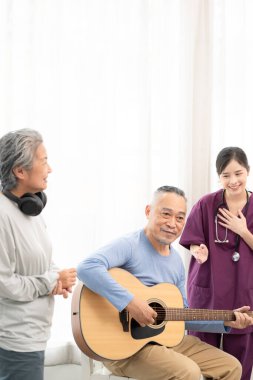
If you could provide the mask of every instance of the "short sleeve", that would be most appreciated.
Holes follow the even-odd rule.
[[[200,244],[205,243],[204,227],[204,223],[203,222],[205,217],[207,218],[207,215],[205,216],[203,210],[203,206],[200,199],[193,207],[188,217],[182,234],[179,243],[183,246],[188,249],[190,249],[190,245],[195,244]]]

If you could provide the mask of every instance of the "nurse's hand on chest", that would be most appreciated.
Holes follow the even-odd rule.
[[[218,223],[224,227],[232,231],[240,236],[241,236],[248,230],[247,225],[246,219],[241,210],[238,210],[238,215],[234,215],[233,213],[228,210],[224,208],[220,208],[219,211],[218,215],[217,215],[219,219]]]
[[[238,216],[232,214],[229,210],[225,209],[219,209],[218,217],[219,219],[219,224],[228,229],[232,231],[243,239],[246,244],[253,250],[253,235],[248,228],[246,219],[242,212],[238,209]]]
[[[199,245],[191,245],[190,247],[190,251],[191,253],[195,258],[199,264],[203,264],[208,258],[208,249],[205,244],[201,244]]]

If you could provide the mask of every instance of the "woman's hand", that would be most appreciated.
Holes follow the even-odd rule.
[[[62,282],[59,280],[58,280],[56,285],[51,294],[52,295],[62,295],[64,299],[68,298],[68,293],[72,291],[72,288],[64,289],[62,286]]]
[[[57,281],[57,283],[51,294],[54,295],[62,295],[64,299],[65,298],[68,298],[68,294],[72,292],[72,287],[75,285],[76,281],[76,270],[75,268],[71,268],[69,269],[65,269],[59,272],[59,277]]]
[[[198,245],[191,245],[190,247],[190,251],[191,253],[195,258],[199,264],[203,264],[208,258],[208,249],[206,245],[205,244],[202,244]]]
[[[238,216],[237,216],[233,214],[228,210],[224,208],[220,208],[219,211],[218,216],[219,220],[218,223],[224,227],[228,229],[241,236],[248,230],[247,225],[246,219],[241,210],[238,210]]]
[[[57,272],[59,273],[59,277],[58,281],[61,281],[62,287],[64,289],[72,288],[72,286],[74,286],[76,282],[76,270],[75,268],[71,268],[69,269],[65,269],[61,271]]]

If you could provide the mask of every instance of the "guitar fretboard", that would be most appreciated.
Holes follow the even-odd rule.
[[[232,321],[236,319],[233,311],[227,310],[219,310],[197,309],[192,309],[172,308],[168,308],[163,311],[165,314],[165,320],[172,321],[180,321],[203,320],[215,320]],[[253,317],[253,312],[246,312],[249,316]],[[159,315],[161,312],[158,307],[157,311]]]

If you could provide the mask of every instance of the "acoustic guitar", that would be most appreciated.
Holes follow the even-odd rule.
[[[169,347],[175,346],[181,342],[185,333],[185,328],[184,321],[201,320],[216,320],[231,321],[236,319],[233,311],[221,310],[195,309],[187,309],[183,307],[183,301],[182,296],[178,288],[174,285],[167,283],[163,283],[150,287],[143,285],[138,279],[128,272],[119,268],[114,268],[109,270],[109,274],[120,284],[137,297],[147,301],[150,306],[158,313],[155,324],[142,327],[132,318],[126,310],[120,312],[106,299],[95,293],[86,287],[81,283],[78,284],[73,293],[72,302],[72,329],[74,338],[81,351],[91,358],[102,361],[107,360],[118,360],[128,358],[137,352],[148,343],[152,342]],[[253,312],[248,312],[248,314],[253,316]]]

